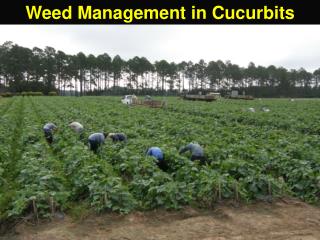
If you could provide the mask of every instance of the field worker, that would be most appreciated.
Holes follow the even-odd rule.
[[[202,147],[197,143],[191,143],[185,146],[180,149],[179,154],[181,154],[187,151],[190,151],[191,153],[191,161],[200,160],[201,164],[204,164],[206,161],[206,159],[204,155],[204,151]]]
[[[78,122],[73,122],[69,124],[69,126],[75,133],[79,134],[80,141],[81,140],[85,139],[84,138],[84,130],[83,132],[84,128],[83,125]]]
[[[91,134],[88,138],[89,149],[95,152],[96,154],[98,149],[103,143],[104,145],[105,139],[107,135],[106,133],[95,133]]]
[[[127,142],[127,136],[123,133],[110,133],[106,136],[111,139],[112,139],[113,142]]]
[[[251,107],[252,108],[249,108],[247,109],[251,112],[255,112],[255,109]]]
[[[266,107],[262,107],[261,111],[262,110],[264,112],[271,112],[269,111],[271,110]]]
[[[43,128],[44,134],[47,142],[50,144],[53,142],[53,135],[54,131],[58,128],[57,127],[55,124],[51,123],[46,123]]]
[[[164,155],[162,151],[159,147],[152,147],[148,149],[146,153],[147,156],[151,156],[155,158],[157,160],[157,164],[160,169],[164,171],[166,171],[168,167],[167,166],[165,159],[164,160]]]
[[[69,127],[77,133],[80,134],[82,133],[84,128],[83,129],[83,125],[78,122],[73,122],[69,124]]]

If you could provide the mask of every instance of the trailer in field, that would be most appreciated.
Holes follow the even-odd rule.
[[[238,91],[236,90],[232,90],[230,94],[229,92],[229,94],[225,96],[225,98],[232,99],[236,99],[249,100],[253,100],[254,98],[253,96],[249,95],[245,95],[244,91],[242,95],[239,95]]]
[[[199,101],[204,101],[209,102],[217,100],[220,96],[220,93],[209,93],[205,95],[202,95],[200,91],[199,94],[186,94],[182,95],[182,99],[186,100]]]
[[[121,101],[123,104],[135,106],[145,106],[153,108],[163,108],[166,106],[166,102],[165,101],[153,100],[150,96],[146,97],[145,98],[144,100],[140,99],[134,95],[125,95],[122,99]]]

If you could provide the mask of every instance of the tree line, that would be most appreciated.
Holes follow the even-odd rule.
[[[246,67],[242,67],[229,61],[224,62],[220,60],[207,62],[202,59],[198,62],[184,61],[178,63],[161,60],[152,63],[145,57],[134,57],[126,61],[118,55],[111,57],[106,53],[96,56],[92,54],[86,55],[81,52],[75,55],[71,55],[50,47],[41,48],[35,47],[31,49],[17,45],[12,42],[5,42],[0,47],[0,91],[20,92],[25,91],[39,91],[45,93],[56,90],[60,94],[70,93],[75,95],[122,94],[128,93],[177,94],[182,92],[215,91],[225,92],[234,89],[244,90],[254,96],[273,97],[285,96],[314,97],[320,97],[320,68],[311,73],[302,68],[289,70],[283,67],[269,66],[257,66],[252,62]]]

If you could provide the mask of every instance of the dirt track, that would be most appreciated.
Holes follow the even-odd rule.
[[[187,208],[179,212],[175,211],[171,212],[160,210],[144,213],[138,212],[130,214],[126,216],[121,216],[114,214],[106,214],[99,216],[91,216],[80,222],[75,222],[67,216],[64,220],[58,220],[48,223],[42,223],[38,226],[33,226],[26,224],[21,224],[16,227],[15,232],[0,239],[29,240],[74,240],[78,239],[93,240],[165,240],[179,239],[188,240],[194,239],[207,240],[249,240],[253,239],[272,240],[286,239],[287,240],[320,240],[320,208],[297,201],[293,200],[287,200],[285,201],[278,201],[272,204],[264,203],[259,203],[237,207],[231,206],[221,205],[210,211]]]

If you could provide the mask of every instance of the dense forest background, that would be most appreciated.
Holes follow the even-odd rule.
[[[185,61],[178,63],[161,60],[151,63],[146,57],[135,57],[126,61],[118,55],[111,57],[106,53],[96,56],[91,54],[87,55],[81,52],[76,55],[70,55],[50,47],[29,49],[10,42],[6,42],[0,46],[0,92],[20,93],[24,91],[42,92],[47,95],[50,91],[55,91],[60,95],[74,95],[78,96],[91,95],[121,95],[130,93],[156,95],[176,95],[186,91],[194,93],[200,92],[216,91],[224,94],[232,89],[236,89],[256,97],[320,97],[320,68],[313,72],[309,72],[302,68],[289,70],[283,67],[269,66],[257,66],[251,62],[246,69],[228,61],[224,62],[220,60],[207,62],[203,60],[197,62]]]

